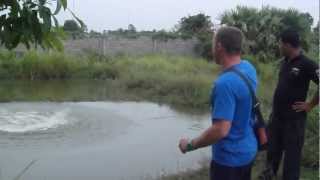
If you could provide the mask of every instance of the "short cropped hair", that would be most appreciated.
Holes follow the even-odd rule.
[[[280,40],[284,43],[288,43],[289,44],[293,47],[296,48],[300,47],[300,36],[298,32],[294,30],[290,29],[286,29],[288,30],[283,31],[280,36]]]
[[[237,29],[239,28],[228,26],[230,27],[221,27],[216,34],[215,39],[215,41],[221,43],[222,47],[224,47],[227,53],[230,54],[234,54],[241,53],[243,41],[243,34],[240,29]]]

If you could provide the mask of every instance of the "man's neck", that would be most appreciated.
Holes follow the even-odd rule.
[[[231,67],[240,63],[241,59],[240,55],[236,55],[232,56],[229,56],[225,57],[225,59],[222,64],[222,66],[223,70],[227,69]]]

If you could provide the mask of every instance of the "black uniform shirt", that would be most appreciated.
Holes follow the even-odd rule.
[[[282,60],[280,67],[279,78],[276,90],[275,91],[273,103],[273,110],[276,112],[293,112],[292,105],[297,101],[305,101],[306,99],[310,81],[311,80],[317,84],[319,84],[319,65],[302,54],[291,60],[286,59]]]

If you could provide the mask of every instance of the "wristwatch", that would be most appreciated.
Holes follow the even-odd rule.
[[[190,139],[187,145],[187,149],[186,147],[187,152],[195,150],[195,149],[192,143],[192,139],[191,141]]]

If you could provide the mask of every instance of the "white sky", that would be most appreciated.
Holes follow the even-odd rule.
[[[234,9],[238,5],[243,5],[260,8],[264,5],[269,5],[275,7],[287,9],[288,8],[295,8],[302,12],[309,12],[314,19],[314,22],[317,22],[319,18],[319,0],[218,0],[220,1],[212,0],[68,0],[68,7],[76,13],[85,23],[89,30],[103,31],[104,29],[108,30],[112,30],[120,28],[127,28],[128,24],[132,24],[139,30],[165,29],[169,30],[174,27],[182,17],[189,15],[193,15],[201,12],[209,15],[214,23],[219,23],[219,16],[226,10]],[[65,19],[70,19],[71,17],[70,13],[61,12],[58,16],[60,24],[63,24]]]

